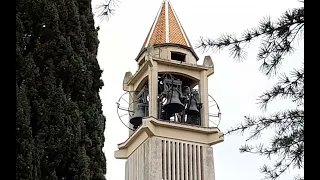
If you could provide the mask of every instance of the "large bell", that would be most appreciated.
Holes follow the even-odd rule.
[[[197,103],[196,99],[192,98],[190,102],[190,105],[186,112],[187,115],[195,115],[199,114],[199,111],[197,107]]]
[[[167,114],[172,115],[172,114],[182,112],[184,110],[184,106],[181,102],[180,100],[178,91],[175,89],[172,90],[172,95],[168,97],[167,101],[163,107],[163,109]]]
[[[130,123],[134,126],[134,130],[135,129],[141,125],[142,123],[142,118],[146,116],[146,110],[147,104],[143,103],[138,103],[135,109],[134,115],[130,118]]]

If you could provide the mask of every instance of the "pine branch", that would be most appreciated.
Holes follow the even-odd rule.
[[[274,128],[285,127],[287,128],[281,129],[281,131],[285,132],[290,130],[290,129],[286,127],[288,123],[296,123],[290,127],[295,127],[295,125],[299,124],[300,124],[300,126],[304,124],[304,112],[305,111],[296,109],[294,110],[287,110],[281,113],[280,112],[273,114],[268,117],[261,116],[259,117],[255,117],[245,116],[245,120],[244,123],[239,123],[236,127],[232,128],[225,133],[223,134],[226,135],[240,132],[242,134],[247,130],[254,129],[254,130],[251,134],[251,136],[246,140],[248,141],[255,138],[259,136],[263,130],[265,130],[269,128]]]
[[[304,154],[304,110],[293,109],[295,110],[288,110],[281,113],[277,113],[273,114],[268,117],[249,117],[245,116],[245,122],[238,125],[225,133],[225,135],[239,132],[243,134],[247,130],[252,130],[250,135],[247,139],[247,141],[251,140],[255,138],[259,138],[264,130],[272,128],[275,132],[271,140],[270,146],[264,146],[262,143],[254,147],[246,144],[239,149],[241,153],[251,153],[269,157],[270,158],[273,156],[278,156],[278,159],[271,169],[268,165],[264,165],[261,169],[261,173],[262,171],[266,175],[265,179],[275,180],[279,178],[281,174],[288,170],[289,167],[303,168]]]
[[[100,4],[100,5],[97,6],[98,12],[97,11],[98,15],[98,16],[101,20],[101,21],[105,20],[108,21],[110,17],[110,16],[114,15],[115,10],[115,6],[117,6],[118,8],[118,6],[117,2],[121,2],[117,0],[105,0],[105,2]]]
[[[267,109],[268,102],[269,104],[270,102],[278,97],[285,98],[291,98],[293,102],[296,102],[299,106],[303,104],[304,100],[304,70],[305,69],[301,68],[299,70],[295,70],[291,72],[291,78],[290,78],[284,74],[279,78],[279,81],[272,89],[265,92],[258,98],[260,106],[263,110]]]
[[[260,138],[265,130],[270,129],[275,130],[269,145],[269,146],[261,144],[254,146],[250,146],[246,144],[240,148],[240,152],[244,152],[256,154],[270,158],[274,156],[278,157],[273,167],[265,165],[261,168],[261,172],[265,174],[265,179],[276,180],[285,172],[290,168],[303,168],[304,150],[304,111],[301,107],[304,103],[304,70],[302,68],[297,70],[293,70],[289,78],[285,73],[280,77],[278,83],[272,88],[261,95],[258,100],[261,108],[266,111],[268,103],[277,98],[286,98],[290,99],[297,104],[297,109],[281,111],[267,116],[253,117],[245,116],[245,121],[227,131],[224,135],[236,133],[243,133],[247,131],[251,131],[246,141]],[[253,29],[247,30],[238,39],[235,35],[229,34],[225,34],[215,40],[207,38],[200,38],[200,43],[197,47],[205,51],[210,50],[214,51],[221,50],[228,48],[231,56],[237,60],[241,60],[246,59],[247,53],[244,49],[254,40],[261,40],[260,48],[256,60],[261,62],[260,71],[269,77],[277,74],[277,69],[281,66],[283,59],[286,55],[294,52],[293,46],[296,40],[299,39],[299,35],[303,35],[304,25],[304,7],[286,11],[277,21],[271,21],[270,16],[261,20],[259,25]],[[303,180],[303,177],[295,177],[295,179]]]
[[[245,31],[239,39],[235,35],[227,34],[222,35],[221,37],[215,40],[207,38],[200,37],[200,41],[196,48],[200,48],[204,51],[210,50],[214,51],[221,50],[228,47],[230,54],[233,58],[237,60],[241,60],[246,59],[247,53],[244,49],[245,46],[251,42],[256,39],[261,39],[262,41],[258,55],[257,60],[262,62],[260,69],[264,74],[270,77],[272,74],[276,74],[276,70],[281,64],[283,57],[288,54],[293,52],[294,50],[292,46],[297,36],[304,28],[304,7],[287,11],[283,14],[281,18],[273,22],[269,17],[262,19],[259,26],[250,30]]]

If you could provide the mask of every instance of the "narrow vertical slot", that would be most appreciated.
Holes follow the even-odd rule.
[[[200,153],[201,155],[200,147],[202,146],[198,145],[197,148],[197,160],[198,174],[198,180],[202,180],[201,171],[201,160]]]
[[[168,141],[168,149],[167,154],[168,158],[167,162],[168,168],[168,180],[171,180],[171,174],[172,176],[171,171],[171,143],[172,142]]]
[[[189,145],[189,179],[192,180],[193,180],[193,164],[192,159],[193,161],[192,155],[193,145]]]
[[[204,159],[203,161],[204,156],[203,158],[204,151],[202,146],[200,146],[200,161],[201,167],[200,165],[201,169],[201,177],[204,179],[202,180],[206,180],[204,178]]]
[[[181,159],[180,162],[180,166],[181,172],[180,170],[181,174],[181,180],[184,180],[184,176],[185,178],[184,173],[184,159],[185,161],[184,152],[184,143],[180,143],[180,155]]]
[[[132,180],[133,174],[133,169],[132,156],[130,156],[129,159],[129,173],[130,171],[129,176],[130,180]]]
[[[166,149],[167,147],[166,146],[167,142],[163,140],[162,141],[162,146],[163,144],[162,151],[162,157],[163,167],[162,165],[163,169],[163,175],[162,175],[164,179],[167,179],[167,157],[166,153],[167,149]]]
[[[176,142],[176,180],[180,180],[180,143],[178,142]]]
[[[176,164],[175,159],[176,161],[176,155],[175,151],[176,145],[175,147],[176,142],[172,142],[172,152],[171,150],[172,154],[172,180],[176,180],[176,175],[175,177],[176,173]]]
[[[196,150],[196,146],[198,145],[193,145],[193,149],[192,147],[193,151],[192,155],[193,159],[193,178],[194,176],[193,180],[197,180],[197,161]]]
[[[189,171],[188,167],[189,167],[188,152],[189,148],[188,150],[189,147],[188,146],[190,145],[186,144],[185,145],[185,149],[184,147],[185,151],[185,179],[188,180],[189,180]]]
[[[136,158],[136,166],[137,164],[136,169],[136,179],[139,180],[139,171],[140,173],[139,168],[139,147],[136,151],[136,156],[135,154]]]

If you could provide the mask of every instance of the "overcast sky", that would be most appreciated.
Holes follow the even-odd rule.
[[[100,26],[99,37],[100,43],[98,55],[99,66],[104,70],[102,78],[105,84],[100,93],[103,105],[103,112],[107,119],[105,135],[106,139],[104,149],[107,160],[107,180],[124,180],[125,160],[118,160],[113,157],[118,144],[126,140],[128,136],[128,129],[118,120],[116,103],[123,92],[122,83],[125,72],[130,70],[133,74],[137,69],[135,58],[138,54],[163,0],[121,0],[114,14],[108,22],[96,19],[96,23]],[[255,27],[263,16],[270,15],[272,19],[276,19],[288,8],[300,7],[301,3],[296,0],[201,0],[194,1],[177,0],[171,0],[172,5],[191,43],[194,47],[201,36],[216,38],[227,32],[240,34],[247,28]],[[200,59],[197,64],[202,64],[204,56],[210,55],[214,63],[215,73],[209,79],[209,94],[213,96],[218,103],[222,113],[222,119],[219,128],[223,131],[242,121],[244,115],[258,115],[263,114],[256,103],[258,96],[273,85],[276,79],[270,80],[258,71],[259,65],[256,59],[259,42],[252,44],[248,50],[248,59],[240,63],[235,62],[229,55],[227,50],[219,53],[205,52],[195,49]],[[272,162],[265,158],[256,155],[239,153],[239,147],[245,143],[246,136],[235,135],[225,137],[225,141],[213,147],[214,151],[215,174],[216,180],[231,180],[238,179],[255,180],[260,179],[264,176],[258,170],[263,164]],[[294,68],[300,68],[304,57],[303,40],[296,47],[295,54],[286,58],[282,65],[281,72],[287,72]],[[268,113],[294,106],[288,101],[276,101],[270,105]],[[283,176],[283,180],[291,180],[296,171],[292,170]],[[96,6],[105,0],[93,0],[94,11]],[[264,137],[264,142],[268,142],[268,136]]]

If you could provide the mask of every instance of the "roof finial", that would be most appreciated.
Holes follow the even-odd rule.
[[[166,43],[169,43],[169,17],[168,10],[169,12],[168,8],[169,10],[168,3],[169,5],[168,0],[165,0],[165,22],[166,26],[165,24],[166,29],[165,27],[166,35]]]

